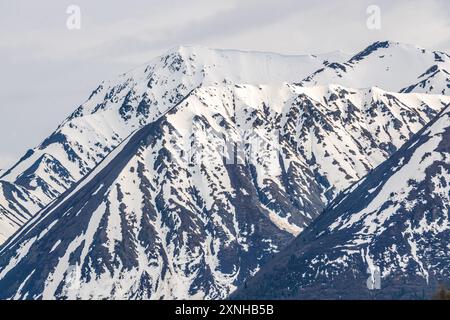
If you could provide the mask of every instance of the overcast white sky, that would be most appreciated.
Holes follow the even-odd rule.
[[[101,80],[111,78],[118,74],[143,63],[177,45],[201,45],[217,48],[249,49],[293,54],[322,53],[339,49],[351,53],[360,50],[375,40],[392,40],[415,44],[431,49],[450,51],[450,0],[334,0],[320,1],[286,0],[157,0],[147,1],[129,0],[125,1],[97,0],[27,0],[0,0],[0,168],[5,168],[17,160],[27,149],[35,146],[50,134],[65,117],[84,101]],[[370,30],[366,27],[367,7],[373,4],[381,7],[381,30]],[[66,10],[73,3],[81,8],[81,29],[69,31],[66,26],[67,15]]]

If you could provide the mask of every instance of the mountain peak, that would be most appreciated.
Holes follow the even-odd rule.
[[[353,56],[348,62],[350,63],[354,62],[359,61],[379,50],[382,49],[392,48],[397,47],[411,47],[411,45],[403,44],[402,43],[388,40],[384,40],[386,41],[377,41],[371,44],[364,49]]]
[[[376,41],[344,62],[326,63],[325,67],[318,70],[300,82],[304,85],[313,86],[334,83],[353,88],[379,87],[386,91],[399,92],[409,92],[413,90],[423,93],[446,94],[450,87],[450,79],[443,74],[433,78],[433,74],[427,75],[427,72],[432,72],[434,66],[438,65],[440,69],[450,70],[450,58],[445,54],[424,49],[417,46],[393,41]],[[424,74],[428,76],[423,78]]]
[[[381,41],[376,41],[363,50],[364,51],[371,47],[375,49],[399,48],[400,48],[404,50],[409,50],[418,51],[424,53],[437,52],[439,52],[434,50],[428,49],[420,45],[418,45],[413,43],[398,41],[389,40],[385,40]]]

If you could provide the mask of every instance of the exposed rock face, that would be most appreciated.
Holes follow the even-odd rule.
[[[431,298],[441,284],[446,286],[450,285],[450,219],[449,215],[450,201],[450,143],[450,106],[390,158],[334,200],[327,208],[295,241],[279,254],[242,288],[235,293],[234,298],[265,299],[371,299],[416,299]],[[371,287],[378,290],[368,290],[367,281]]]

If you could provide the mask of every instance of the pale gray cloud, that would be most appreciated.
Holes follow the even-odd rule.
[[[304,0],[232,0],[222,1],[200,0],[154,0],[150,1],[66,0],[14,1],[0,0],[0,124],[0,168],[8,165],[28,148],[35,146],[84,100],[99,82],[147,61],[170,48],[181,44],[200,45],[214,47],[274,51],[284,53],[319,53],[339,49],[353,53],[373,41],[387,39],[417,44],[432,49],[446,50],[450,48],[450,2],[446,0],[357,0],[308,1]],[[366,26],[366,7],[371,4],[380,5],[382,16],[382,29],[369,31]],[[66,27],[66,7],[72,3],[81,7],[81,31],[69,31]]]

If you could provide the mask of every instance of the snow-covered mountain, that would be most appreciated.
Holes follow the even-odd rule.
[[[60,197],[43,210],[1,248],[0,298],[206,298],[211,299],[224,298],[289,242],[316,217],[334,196],[383,161],[450,101],[450,97],[413,94],[388,93],[378,89],[356,90],[333,86],[307,88],[289,84],[256,86],[252,85],[221,84],[199,87],[156,120],[130,135],[73,189]]]
[[[373,86],[396,92],[418,92],[423,93],[450,94],[450,57],[447,53],[427,50],[416,46],[388,41],[374,43],[345,62],[327,63],[325,67],[320,69],[302,81],[303,85],[321,85],[333,83],[355,88],[363,88]]]
[[[0,226],[0,242],[7,237],[41,208],[57,197],[89,171],[129,134],[138,128],[152,121],[178,102],[193,89],[201,85],[229,82],[260,83],[277,83],[296,80],[299,75],[306,75],[323,64],[323,60],[315,56],[286,56],[262,53],[244,53],[236,51],[213,50],[196,47],[179,47],[145,65],[121,76],[117,80],[102,83],[92,94],[89,99],[74,112],[55,132],[38,147],[28,152],[13,168],[2,174],[0,193]]]
[[[215,50],[199,47],[179,47],[145,65],[124,74],[112,81],[103,82],[79,108],[59,126],[55,132],[36,148],[27,152],[16,165],[0,174],[0,244],[37,212],[63,193],[95,167],[102,159],[132,132],[153,121],[179,102],[190,92],[198,87],[232,84],[275,85],[294,82],[316,73],[315,70],[341,63],[349,59],[346,54],[339,52],[321,55],[289,56],[269,53],[247,52],[232,50]],[[422,52],[408,46],[404,51],[410,50],[408,57],[413,65],[423,65]],[[430,92],[419,85],[404,90],[410,92]],[[355,87],[370,87],[379,82],[367,80]],[[410,84],[409,77],[400,73],[397,78],[408,78],[404,82]],[[434,113],[428,113],[421,123],[427,122]],[[440,107],[440,103],[429,107],[437,111]],[[403,64],[401,58],[394,62],[407,69]],[[389,79],[393,74],[387,73],[384,78]],[[441,79],[444,87],[447,80]],[[362,53],[355,56],[366,56]],[[313,97],[320,100],[324,97]],[[396,46],[392,50],[396,52]]]
[[[333,53],[324,55],[287,56],[272,53],[246,52],[234,50],[216,50],[199,47],[178,47],[159,57],[147,64],[123,74],[113,81],[106,81],[93,91],[89,99],[59,126],[55,132],[36,148],[27,152],[12,168],[1,173],[0,180],[0,244],[38,211],[61,194],[84,176],[116,146],[133,131],[155,120],[176,104],[197,87],[230,83],[263,84],[278,84],[295,81],[306,76],[332,59],[344,59],[345,55]]]
[[[450,286],[450,184],[450,107],[447,108],[389,159],[335,199],[319,217],[287,248],[279,254],[252,279],[234,294],[234,298],[267,299],[287,298],[292,299],[350,299],[354,298],[399,299],[415,299],[430,298],[440,285]],[[374,290],[369,290],[367,284]]]
[[[345,55],[335,53],[322,56],[284,56],[275,54],[189,47],[180,47],[112,81],[102,83],[81,106],[61,124],[55,132],[0,177],[0,236],[5,240],[22,225],[25,225],[0,248],[0,298],[224,298],[253,274],[313,221],[334,197],[388,158],[437,114],[450,103],[450,96],[418,93],[420,86],[411,88],[407,93],[388,92],[370,85],[361,90],[333,84],[310,86],[295,83],[322,68],[344,62]],[[412,50],[411,59],[418,53]]]

